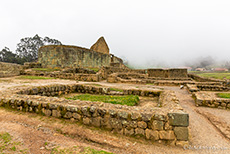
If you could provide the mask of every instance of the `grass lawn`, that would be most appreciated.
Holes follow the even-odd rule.
[[[218,96],[222,98],[230,98],[230,93],[217,93],[217,97]]]
[[[196,74],[202,77],[213,78],[218,79],[222,79],[227,78],[225,79],[230,79],[230,73],[198,73],[200,74]]]
[[[54,79],[56,78],[49,77],[35,76],[19,76],[21,77],[17,77],[17,79],[29,79],[33,80],[37,79],[41,80]]]
[[[133,106],[137,105],[139,101],[139,97],[135,95],[121,96],[104,95],[96,95],[84,94],[82,95],[77,95],[73,97],[65,98],[67,99],[78,100],[93,101],[97,101],[107,103],[118,104],[122,105]]]

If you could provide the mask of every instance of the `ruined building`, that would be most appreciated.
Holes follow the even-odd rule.
[[[76,46],[58,45],[49,45],[41,47],[38,52],[38,62],[41,63],[42,67],[76,67],[95,68],[99,68],[102,66],[109,66],[112,64],[121,64],[122,66],[123,62],[122,59],[119,58],[111,54],[110,54],[108,45],[103,37],[102,37],[98,39],[98,41],[93,45],[92,45],[90,49],[80,47]]]

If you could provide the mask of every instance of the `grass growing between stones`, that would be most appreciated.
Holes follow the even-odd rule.
[[[114,88],[110,88],[110,92],[111,91],[123,92],[123,90],[121,89]]]
[[[222,98],[228,98],[229,100],[230,96],[230,93],[217,93],[217,97],[218,96]]]
[[[200,74],[196,74],[202,77],[210,78],[221,79],[225,79],[223,78],[230,79],[230,73],[198,73]]]
[[[16,79],[24,79],[37,80],[37,79],[40,80],[55,79],[56,78],[48,77],[34,76],[21,76]]]
[[[23,150],[17,147],[19,146],[23,143],[17,142],[12,141],[12,137],[9,133],[5,132],[0,132],[0,152],[1,154],[8,153],[27,153],[27,149],[23,149]]]
[[[139,97],[135,95],[121,96],[102,95],[96,95],[84,94],[82,95],[78,95],[71,97],[65,99],[69,99],[76,100],[95,101],[107,103],[117,104],[130,106],[134,106],[138,104],[139,102]]]

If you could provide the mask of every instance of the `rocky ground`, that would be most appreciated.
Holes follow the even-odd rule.
[[[184,89],[179,89],[179,87],[157,87],[150,85],[115,84],[102,82],[97,84],[107,85],[118,88],[125,88],[129,87],[150,89],[155,88],[163,88],[173,90],[175,91],[181,105],[190,116],[190,145],[187,147],[178,147],[149,142],[145,140],[121,136],[91,127],[87,127],[79,124],[74,124],[68,121],[42,116],[35,114],[9,110],[0,107],[0,133],[9,133],[12,137],[12,143],[21,143],[14,146],[16,149],[10,148],[7,153],[31,153],[35,154],[40,153],[62,153],[60,152],[69,153],[93,153],[94,149],[98,151],[102,150],[114,153],[158,153],[162,154],[181,153],[216,153],[220,154],[225,153],[230,153],[230,143],[229,139],[230,135],[230,111],[203,107],[196,107],[190,94]],[[37,80],[19,79],[15,78],[8,78],[0,79],[0,92],[6,92],[16,87],[23,87],[32,85],[34,86],[38,85],[75,83],[75,81],[54,79],[48,80]],[[1,137],[0,139],[0,151],[1,149]]]

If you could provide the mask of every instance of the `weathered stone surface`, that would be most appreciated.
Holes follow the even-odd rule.
[[[128,136],[130,136],[134,135],[134,129],[124,129],[124,134]]]
[[[91,124],[96,127],[100,127],[101,125],[101,117],[96,117],[91,119]]]
[[[175,138],[174,132],[170,130],[168,131],[159,131],[159,138],[165,140],[174,140]]]
[[[154,114],[148,114],[142,113],[142,120],[146,122],[150,121],[152,119],[153,115]]]
[[[59,118],[61,117],[61,115],[60,111],[54,110],[52,110],[52,116]]]
[[[140,128],[136,128],[135,131],[135,135],[140,135],[144,136],[145,134],[145,130]]]
[[[51,110],[45,109],[43,108],[42,112],[47,116],[51,116],[52,113]]]
[[[125,119],[128,119],[129,113],[124,111],[120,111],[117,113],[118,117]]]
[[[188,140],[189,133],[188,135],[188,128],[186,127],[175,127],[174,130],[177,140],[181,140],[186,141]]]
[[[147,128],[147,123],[143,121],[139,121],[141,122],[138,122],[138,127],[141,128]]]
[[[104,38],[105,37],[100,37],[95,44],[92,45],[90,49],[94,51],[99,52],[105,54],[109,54],[109,48]]]
[[[122,129],[122,124],[120,120],[114,118],[110,118],[110,121],[109,122],[112,128],[121,129]]]
[[[97,50],[103,52],[99,52],[92,50],[80,47],[75,46],[57,45],[48,45],[40,48],[38,52],[38,62],[41,63],[42,67],[84,67],[84,68],[88,67],[95,68],[99,68],[103,66],[110,66],[110,64],[113,60],[114,59],[121,59],[119,58],[114,56],[114,58],[109,55],[109,53],[102,53],[106,51],[104,50]],[[118,60],[115,62],[121,63],[122,61],[123,60],[118,61]]]
[[[186,149],[189,145],[189,142],[187,141],[176,141],[176,145],[180,147],[182,147]]]
[[[68,119],[72,118],[73,115],[72,112],[66,112],[66,115],[65,113],[64,118]]]
[[[137,120],[141,118],[141,114],[139,113],[133,112],[135,113],[131,113],[131,119],[133,120]]]
[[[83,120],[82,119],[82,116],[81,115],[77,113],[73,113],[73,118],[79,121]]]
[[[90,118],[86,117],[84,117],[83,120],[83,124],[88,125],[90,125],[91,121]]]
[[[146,139],[155,140],[159,140],[159,135],[158,131],[154,131],[149,129],[146,129],[145,132]]]
[[[153,120],[152,125],[152,129],[155,130],[163,130],[164,124],[164,122],[162,121],[157,120]]]
[[[187,127],[189,124],[189,115],[185,113],[168,113],[169,121],[170,125],[175,126],[180,126]]]

